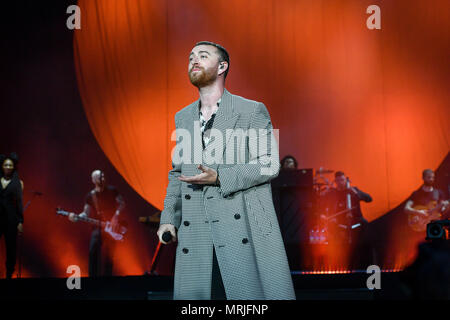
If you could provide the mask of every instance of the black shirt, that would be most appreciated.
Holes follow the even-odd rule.
[[[201,107],[201,100],[199,103],[199,112],[200,128],[202,136],[202,145],[203,149],[205,149],[210,140],[210,130],[212,129],[214,122],[214,120],[218,110],[217,110],[212,114],[210,119],[207,122],[205,119],[202,112],[200,111]],[[218,108],[219,107],[221,102],[221,98],[220,98],[217,103]]]
[[[0,184],[0,223],[6,222],[13,225],[17,225],[19,223],[23,223],[24,219],[23,218],[22,187],[20,181],[16,173],[14,175],[7,187],[3,189],[3,188]]]
[[[444,193],[440,190],[436,188],[433,188],[433,191],[429,192],[424,191],[422,187],[417,190],[413,192],[409,198],[409,200],[413,200],[413,206],[420,205],[424,206],[428,206],[429,202],[431,201],[435,201],[438,203],[443,200],[445,200],[444,195]]]
[[[100,211],[102,220],[110,220],[118,209],[120,210],[124,207],[124,203],[119,193],[115,187],[107,185],[102,192],[96,192],[95,189],[87,194],[85,202],[91,206],[92,210],[90,216],[92,218],[100,218],[98,211]],[[97,204],[95,203],[94,198],[95,193],[97,200]]]
[[[350,194],[351,198],[351,206],[355,207],[352,211],[352,218],[351,223],[353,224],[366,221],[363,217],[360,206],[360,201],[371,202],[372,200],[371,196],[355,187],[357,194],[356,196],[352,191],[346,189],[344,190],[339,190],[335,188],[332,188],[324,195],[325,199],[325,206],[328,210],[328,217],[347,209],[347,194]],[[335,217],[337,222],[344,225],[348,223],[348,219],[346,218],[347,212],[345,212]]]

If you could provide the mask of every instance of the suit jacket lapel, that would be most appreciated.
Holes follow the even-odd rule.
[[[239,114],[234,112],[234,108],[232,96],[225,88],[224,91],[221,102],[214,120],[213,127],[214,128],[219,130],[234,129]]]
[[[222,100],[216,114],[212,128],[218,130],[222,133],[223,141],[223,145],[222,154],[220,160],[223,160],[224,155],[226,146],[230,137],[225,136],[228,129],[234,129],[238,118],[239,118],[239,113],[234,113],[234,108],[232,95],[225,89],[224,90]],[[205,148],[204,152],[209,152],[212,147],[215,143],[211,143]],[[215,168],[218,166],[209,165],[209,166]]]
[[[221,102],[216,114],[212,128],[218,130],[222,133],[223,141],[223,151],[220,160],[223,160],[223,156],[225,152],[225,148],[228,143],[226,133],[226,129],[234,129],[238,118],[239,118],[239,113],[234,112],[234,107],[232,95],[224,88],[224,91]],[[196,162],[195,152],[202,152],[202,147],[199,117],[199,107],[200,101],[199,99],[191,104],[190,109],[191,119],[188,121],[186,129],[191,133],[192,141],[192,160],[194,164]],[[215,144],[210,142],[203,152],[209,152],[209,150]],[[208,167],[217,168],[217,165],[208,164]],[[195,141],[199,142],[196,146]]]

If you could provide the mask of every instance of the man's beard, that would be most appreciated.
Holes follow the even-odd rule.
[[[432,187],[434,185],[434,181],[428,182],[430,181],[424,181],[424,185],[430,187]]]
[[[189,73],[189,76],[191,83],[195,86],[199,88],[204,87],[212,83],[217,79],[217,75],[216,71],[218,71],[212,68],[208,70],[204,70],[206,69],[199,67],[195,67],[201,70],[196,72],[197,73],[192,73],[192,71],[193,67]]]

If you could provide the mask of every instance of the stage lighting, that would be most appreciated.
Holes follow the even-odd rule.
[[[448,219],[444,220],[436,220],[431,222],[427,224],[427,233],[426,240],[435,240],[439,239],[444,240],[448,240],[448,234],[449,232],[450,220]]]

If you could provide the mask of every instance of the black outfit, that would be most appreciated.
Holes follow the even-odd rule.
[[[431,201],[435,201],[438,206],[441,201],[447,200],[443,191],[439,189],[435,188],[433,188],[433,190],[429,192],[424,191],[422,187],[421,186],[418,190],[414,191],[408,199],[409,202],[409,200],[413,201],[413,206],[421,205],[422,206],[428,206]],[[442,219],[449,219],[450,217],[449,211],[445,212],[441,218]]]
[[[344,213],[335,217],[338,224],[346,225],[350,224],[353,225],[357,223],[367,223],[362,214],[360,206],[360,201],[371,202],[372,200],[371,196],[355,187],[357,194],[356,196],[351,190],[343,189],[345,190],[339,190],[335,188],[331,188],[324,196],[326,200],[324,202],[329,216],[347,209],[347,194],[350,194],[351,198],[351,206],[355,208],[351,212],[352,217],[348,219],[347,214],[349,213]]]
[[[9,184],[4,189],[1,185],[0,198],[0,238],[3,234],[5,237],[6,251],[6,274],[7,278],[11,278],[15,268],[16,260],[17,230],[18,223],[23,223],[22,187],[17,173],[15,172]]]
[[[214,247],[213,245],[213,263],[212,274],[211,295],[211,300],[226,300],[226,294],[224,286],[221,275],[220,269],[218,263],[217,258]]]
[[[417,245],[425,242],[426,238],[426,231],[420,232],[414,231],[408,224],[408,218],[409,214],[402,214],[401,218],[402,226],[400,230],[402,234],[399,245],[402,249],[402,253],[405,255],[402,259],[409,259],[408,253],[415,251],[418,249]],[[413,207],[419,205],[424,206],[428,206],[430,201],[436,201],[438,205],[440,201],[445,200],[445,194],[441,190],[434,187],[431,192],[427,192],[422,189],[423,185],[420,188],[413,192],[410,196],[407,201],[413,201]],[[449,218],[448,213],[441,219]]]
[[[92,277],[104,275],[105,276],[111,276],[113,267],[113,253],[115,245],[114,241],[108,234],[101,232],[97,226],[93,228],[91,236],[89,248],[89,276]],[[102,221],[110,221],[117,210],[121,211],[125,204],[116,188],[112,186],[106,186],[102,192],[97,192],[93,190],[86,195],[86,202],[92,209],[89,218],[98,219]]]
[[[226,300],[226,295],[224,286],[220,271],[214,246],[213,247],[213,261],[212,272],[211,295],[211,300]],[[213,126],[216,113],[212,114],[210,119],[207,122],[203,117],[201,110],[200,112],[201,104],[200,102],[199,109],[200,127],[202,135],[202,146],[204,150],[206,148],[206,144],[205,139],[209,139],[209,131]],[[195,189],[202,189],[203,185],[193,185],[192,188]],[[221,99],[217,103],[219,107]]]
[[[427,206],[428,205],[430,201],[435,201],[439,204],[440,201],[445,200],[444,192],[439,189],[435,188],[430,192],[423,191],[422,187],[412,193],[408,200],[412,200],[414,206],[419,205]]]
[[[350,264],[350,268],[366,268],[371,258],[372,248],[369,242],[366,231],[368,226],[368,221],[363,217],[359,201],[369,202],[373,201],[370,195],[354,187],[357,192],[357,194],[348,189],[340,190],[333,188],[328,191],[324,196],[325,211],[327,216],[330,217],[339,212],[346,210],[347,206],[347,195],[350,194],[351,204],[352,210],[350,212],[345,212],[333,218],[337,222],[328,221],[328,240],[332,242],[348,246],[351,253]],[[361,225],[351,230],[351,226],[356,226],[359,222]]]

